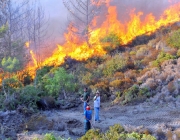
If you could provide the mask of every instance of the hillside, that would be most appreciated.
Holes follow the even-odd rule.
[[[53,132],[55,136],[59,136],[67,138],[70,137],[73,139],[80,138],[83,134],[82,104],[79,99],[82,94],[82,90],[84,86],[88,87],[92,99],[96,90],[100,91],[102,100],[101,121],[99,124],[94,124],[94,128],[98,128],[101,132],[106,133],[110,126],[117,124],[121,124],[128,133],[136,132],[141,133],[146,133],[147,131],[159,140],[162,139],[164,140],[171,137],[179,139],[179,122],[180,90],[180,44],[178,38],[180,41],[180,28],[179,23],[166,27],[162,27],[153,34],[140,36],[133,40],[129,45],[123,46],[116,45],[116,36],[112,34],[108,35],[104,40],[108,45],[113,45],[113,49],[109,49],[110,46],[105,47],[107,54],[101,57],[94,56],[85,61],[78,61],[71,58],[66,58],[65,63],[57,67],[49,66],[43,67],[37,71],[34,81],[28,79],[29,74],[24,80],[20,80],[11,78],[6,80],[4,88],[9,90],[13,93],[6,96],[1,96],[0,108],[5,111],[0,112],[1,131],[0,139],[8,138],[15,139],[30,139],[34,137],[43,137],[44,134]],[[65,82],[60,80],[66,78]],[[92,101],[90,106],[93,107]],[[32,85],[36,82],[36,86]]]

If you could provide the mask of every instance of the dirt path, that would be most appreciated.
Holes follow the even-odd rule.
[[[93,127],[99,129],[103,132],[104,132],[111,126],[115,124],[120,124],[124,126],[127,131],[135,131],[145,129],[147,128],[153,132],[156,132],[160,127],[163,131],[167,131],[169,129],[175,129],[180,128],[180,107],[173,103],[166,104],[160,105],[155,105],[148,103],[143,103],[138,105],[132,106],[118,106],[108,107],[107,105],[103,104],[100,112],[100,118],[101,122],[99,123],[94,123],[93,121]],[[80,106],[79,108],[68,110],[62,110],[46,111],[42,113],[47,116],[47,118],[54,120],[61,120],[61,122],[65,122],[66,124],[66,130],[68,131],[58,132],[56,130],[55,134],[60,135],[67,138],[70,137],[74,140],[83,135],[84,129],[84,117],[82,114],[82,107]]]

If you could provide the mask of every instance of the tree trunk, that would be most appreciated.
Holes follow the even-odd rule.
[[[64,89],[63,88],[64,99],[67,99],[67,95]]]

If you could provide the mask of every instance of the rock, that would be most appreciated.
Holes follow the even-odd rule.
[[[80,129],[75,128],[77,129],[69,129],[69,134],[72,135],[81,137],[84,133],[84,131],[82,130],[85,130],[80,128]]]
[[[44,110],[54,108],[55,106],[55,99],[54,98],[49,96],[50,97],[44,97],[40,99],[40,100],[36,102],[38,109]]]

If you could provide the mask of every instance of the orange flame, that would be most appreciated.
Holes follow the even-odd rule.
[[[36,61],[35,55],[33,51],[34,50],[30,50],[30,42],[28,41],[29,42],[25,42],[25,46],[28,48],[31,55],[31,57],[33,61],[36,68],[38,67],[37,59]]]
[[[135,9],[130,12],[129,17],[130,15],[130,20],[123,23],[117,19],[117,7],[115,6],[110,6],[110,1],[112,0],[106,0],[106,5],[108,9],[108,14],[106,15],[106,19],[99,28],[92,30],[90,35],[89,36],[89,41],[91,45],[91,48],[85,41],[83,42],[78,36],[72,35],[74,33],[71,31],[76,31],[78,30],[70,25],[68,27],[68,32],[64,34],[66,41],[63,45],[57,45],[57,47],[54,51],[51,57],[50,57],[46,59],[42,62],[41,66],[50,65],[58,66],[59,65],[63,63],[64,63],[64,58],[66,57],[70,57],[79,61],[86,60],[94,55],[99,56],[106,54],[106,53],[103,48],[103,44],[100,41],[100,39],[106,37],[109,33],[113,33],[117,35],[121,41],[120,43],[122,44],[126,44],[130,42],[137,36],[144,34],[150,34],[154,32],[159,28],[162,26],[166,26],[173,23],[180,21],[180,2],[172,6],[171,6],[166,10],[164,12],[161,16],[159,20],[157,20],[155,16],[151,13],[145,16],[146,17],[142,20],[141,18],[144,13],[142,12],[135,13]],[[37,68],[37,62],[33,53],[32,51],[31,56],[34,62],[35,67]],[[93,20],[93,24],[91,25],[95,26],[97,22],[96,22],[98,18],[96,16]]]

